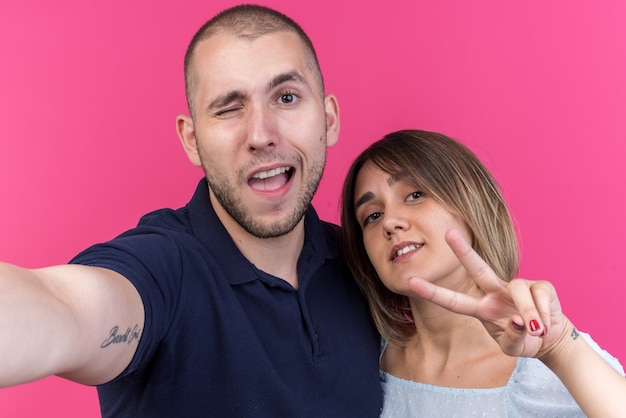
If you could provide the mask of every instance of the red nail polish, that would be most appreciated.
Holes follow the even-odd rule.
[[[529,322],[529,323],[531,331],[537,331],[539,328],[539,324],[537,320],[534,319]]]
[[[548,330],[547,326],[544,326],[544,329],[541,335],[539,336],[543,337],[547,335],[548,331]]]

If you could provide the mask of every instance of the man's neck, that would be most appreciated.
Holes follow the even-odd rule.
[[[236,245],[245,257],[259,269],[267,273],[282,279],[291,284],[294,288],[298,288],[297,264],[304,244],[304,218],[292,231],[279,237],[271,238],[258,238],[253,236],[245,231],[238,225],[236,226],[244,232],[241,234],[234,234],[228,230]]]
[[[267,273],[282,279],[291,284],[294,288],[298,287],[297,265],[304,243],[305,234],[303,217],[293,230],[286,234],[272,238],[259,238],[249,233],[226,212],[222,207],[214,204],[215,212],[235,244],[244,256],[257,268]]]

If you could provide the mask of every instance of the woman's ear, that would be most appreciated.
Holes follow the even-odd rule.
[[[201,162],[197,147],[194,124],[192,118],[184,115],[179,115],[176,119],[176,129],[178,136],[189,159],[194,166],[201,167]]]

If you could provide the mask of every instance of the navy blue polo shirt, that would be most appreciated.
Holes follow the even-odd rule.
[[[143,216],[137,227],[106,243],[96,245],[79,254],[71,263],[104,267],[117,271],[133,283],[141,295],[145,308],[145,325],[136,354],[128,368],[113,381],[98,387],[102,415],[108,417],[378,417],[382,400],[378,369],[380,339],[370,319],[365,301],[339,257],[339,228],[319,220],[312,206],[305,216],[305,244],[298,263],[299,289],[295,289],[285,281],[259,270],[241,254],[217,217],[210,203],[206,181],[202,179],[190,203],[178,210],[164,209]]]

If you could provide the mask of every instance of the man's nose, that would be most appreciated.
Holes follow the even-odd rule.
[[[276,128],[276,119],[271,110],[261,106],[254,106],[248,114],[247,139],[248,146],[251,151],[255,151],[274,146],[277,144],[278,136],[278,132]]]

